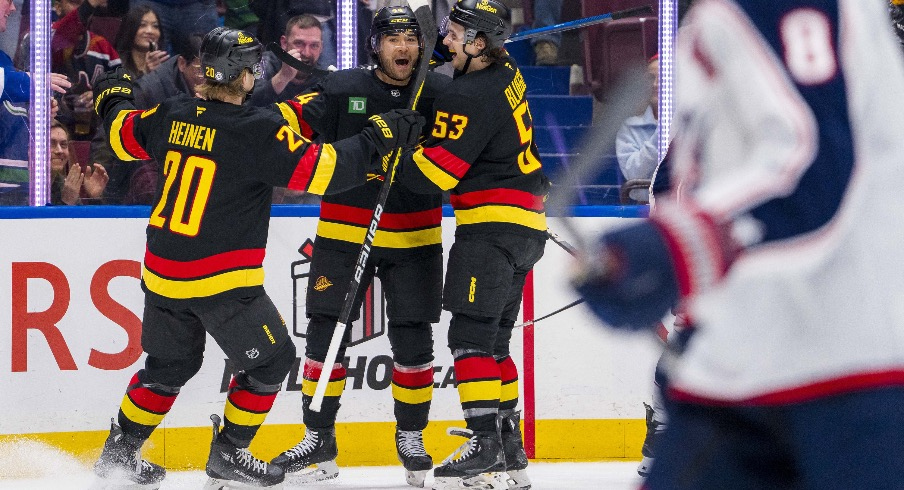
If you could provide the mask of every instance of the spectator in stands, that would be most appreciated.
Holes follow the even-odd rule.
[[[903,48],[904,48],[904,0],[889,0],[889,12],[891,17],[894,30]]]
[[[544,66],[549,66],[557,64],[558,60],[558,52],[561,41],[561,34],[546,34],[548,35],[539,36],[531,40],[535,56],[535,65]],[[538,28],[545,27],[561,23],[562,0],[535,0],[533,4],[534,12],[533,10],[534,18],[533,28]]]
[[[148,109],[171,97],[181,94],[194,96],[196,86],[203,82],[199,56],[203,35],[195,33],[188,36],[182,52],[164,62],[157,68],[136,81],[134,85],[134,105],[139,109]],[[156,175],[157,162],[150,160],[125,162],[116,158],[106,141],[105,134],[99,132],[92,142],[92,152],[93,160],[104,165],[111,179],[104,193],[104,201],[109,204],[151,204],[157,182]]]
[[[30,136],[27,104],[30,100],[31,82],[29,74],[15,69],[11,57],[4,51],[0,51],[0,117],[0,205],[28,205],[28,152]],[[7,22],[10,13],[15,11],[16,7],[12,0],[0,0],[0,33],[7,31]],[[64,75],[51,72],[50,81],[51,90],[64,94],[71,85]],[[56,102],[51,100],[51,111],[56,110]]]
[[[4,51],[10,58],[15,58],[17,53],[22,20],[23,0],[12,0],[13,5],[12,9],[5,13],[4,20],[9,34],[5,35],[0,35],[0,50]]]
[[[73,84],[67,96],[63,97],[60,118],[61,122],[69,128],[74,138],[82,140],[90,139],[100,124],[100,119],[94,116],[92,86],[95,78],[102,73],[120,64],[119,55],[108,40],[101,36],[87,30],[88,19],[94,14],[95,10],[106,6],[108,0],[87,0],[51,26],[54,32],[51,43],[53,72],[65,74]]]
[[[200,45],[204,35],[196,33],[188,36],[186,42],[177,54],[162,64],[156,69],[134,83],[135,106],[140,109],[148,109],[168,98],[183,93],[194,97],[196,86],[203,82],[203,76],[199,59]]]
[[[70,12],[78,8],[83,2],[83,0],[54,0],[52,8],[52,21],[55,22],[65,17]]]
[[[642,179],[651,179],[659,162],[658,98],[659,90],[659,58],[657,54],[649,60],[647,72],[650,88],[650,96],[647,104],[642,114],[628,118],[617,133],[616,144],[616,156],[622,173],[627,180]],[[644,203],[649,202],[649,191],[644,189],[632,189],[629,195],[632,200]]]
[[[161,48],[164,44],[159,17],[149,5],[137,5],[129,10],[123,19],[114,44],[121,58],[124,69],[135,80],[157,68],[170,57],[169,53]]]
[[[158,47],[172,54],[178,54],[184,52],[189,41],[189,36],[193,33],[206,33],[217,26],[218,20],[215,0],[131,0],[129,8],[134,8],[140,5],[146,5],[152,8],[158,15],[162,29],[162,38],[166,41]]]
[[[283,34],[289,19],[302,14],[307,14],[313,16],[321,23],[322,38],[322,52],[318,63],[319,67],[325,69],[331,65],[337,65],[336,31],[336,0],[255,0],[249,6],[261,20],[258,34],[262,43],[266,45],[270,42],[278,42]],[[370,16],[366,19],[359,22],[369,26]],[[359,34],[359,44],[363,45],[363,39]]]
[[[263,77],[255,82],[255,88],[249,99],[250,104],[256,106],[266,106],[273,103],[290,99],[305,91],[323,78],[323,74],[315,74],[294,69],[288,64],[282,63],[272,52],[268,51],[263,54]],[[290,55],[315,69],[323,48],[321,23],[311,15],[303,14],[290,19],[285,26],[285,32],[279,40],[281,46]]]
[[[99,164],[82,167],[78,162],[74,162],[70,150],[70,137],[68,132],[62,124],[56,120],[52,120],[50,132],[51,193],[51,204],[62,205],[70,205],[100,203],[104,189],[109,179],[105,169]]]

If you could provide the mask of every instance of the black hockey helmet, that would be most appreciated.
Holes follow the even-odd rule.
[[[403,32],[411,30],[420,38],[420,30],[415,16],[412,10],[406,5],[401,6],[386,6],[380,9],[376,12],[371,25],[369,44],[371,53],[376,58],[381,35],[388,33]]]
[[[200,59],[205,81],[221,84],[226,84],[238,78],[244,69],[249,69],[256,78],[260,78],[262,74],[261,60],[263,48],[259,41],[253,36],[241,30],[223,27],[217,27],[208,33],[203,39],[200,49]]]
[[[490,44],[489,48],[502,46],[505,40],[511,35],[512,29],[510,11],[500,0],[458,0],[453,7],[447,19],[462,25],[465,29],[465,44],[471,44],[480,32],[485,34]],[[443,32],[447,30],[447,25],[443,25]]]

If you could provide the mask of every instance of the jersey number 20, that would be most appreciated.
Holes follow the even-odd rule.
[[[163,170],[166,179],[161,197],[151,213],[149,225],[159,228],[164,228],[167,224],[167,217],[162,215],[167,205],[167,201],[170,191],[178,178],[178,190],[169,221],[169,229],[175,233],[190,236],[197,236],[203,215],[210,196],[210,192],[216,168],[216,163],[208,158],[197,156],[190,156],[185,160],[184,166],[182,161],[183,155],[176,151],[170,151],[166,154]],[[193,197],[191,190],[195,187]]]

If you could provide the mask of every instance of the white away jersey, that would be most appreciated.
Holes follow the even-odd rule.
[[[685,354],[670,369],[675,395],[684,399],[771,404],[792,402],[861,388],[904,383],[904,233],[904,59],[893,39],[883,0],[698,0],[679,36],[675,119],[681,141],[676,143],[673,176],[701,207],[726,221],[732,220],[750,246],[716,288],[693,299],[689,308],[698,328]]]

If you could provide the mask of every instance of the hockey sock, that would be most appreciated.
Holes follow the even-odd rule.
[[[344,389],[347,375],[345,367],[340,363],[333,363],[328,385],[319,412],[312,411],[309,407],[316,389],[317,382],[324,364],[306,357],[303,372],[302,390],[303,396],[303,422],[307,427],[316,428],[332,427],[335,423],[337,413],[340,406],[340,398]]]
[[[180,388],[167,386],[155,383],[147,376],[146,371],[142,369],[135,374],[129,383],[118,413],[118,422],[124,433],[141,440],[146,440],[167,414],[179,393]]]
[[[505,356],[504,358],[495,360],[500,369],[501,381],[501,392],[499,410],[514,410],[518,404],[518,373],[517,368],[510,356]]]
[[[433,370],[433,364],[429,363],[418,366],[403,366],[396,363],[393,370],[392,379],[392,392],[394,400],[394,411],[399,430],[410,431],[422,430],[427,426],[434,385]]]
[[[493,357],[486,353],[474,350],[461,349],[454,352],[455,359],[454,365],[458,390],[467,427],[473,431],[496,431],[495,422],[499,407],[501,391],[500,369]]]
[[[221,434],[237,447],[244,448],[248,446],[269,412],[281,387],[281,384],[269,385],[256,380],[244,372],[234,376],[229,385],[227,398],[224,410],[224,425]]]

